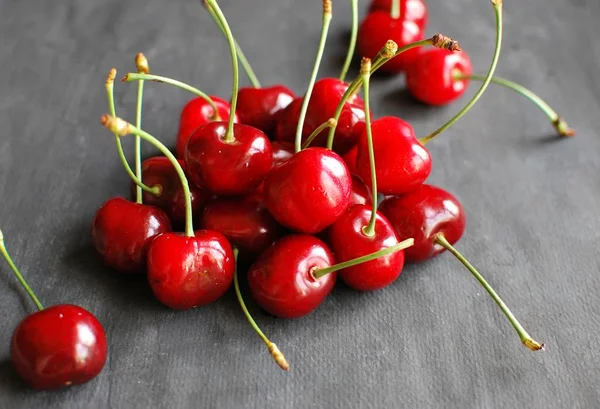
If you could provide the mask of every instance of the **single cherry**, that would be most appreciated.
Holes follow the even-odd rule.
[[[265,310],[271,314],[283,318],[297,318],[308,314],[317,308],[333,289],[337,275],[333,272],[317,280],[312,273],[315,269],[334,265],[334,257],[325,243],[313,236],[298,234],[283,237],[258,258],[248,272],[248,281],[251,293],[255,301]]]
[[[469,79],[455,79],[456,74],[467,76],[473,73],[470,59],[464,51],[453,52],[449,50],[437,48],[431,48],[420,53],[406,70],[406,85],[412,96],[424,103],[435,106],[448,104],[462,95],[466,90],[469,83]]]
[[[416,23],[423,32],[426,28],[428,17],[428,11],[424,0],[400,0],[400,19],[407,21],[411,21]],[[395,0],[372,0],[369,8],[369,12],[382,11],[389,13],[392,8],[392,2]]]
[[[259,88],[250,87],[240,88],[238,96],[238,103],[236,111],[241,123],[259,129],[268,135],[272,134],[275,124],[275,118],[277,113],[288,106],[292,102],[295,97],[294,93],[288,88],[282,85],[276,85],[271,87]]]
[[[92,222],[92,240],[96,250],[106,265],[123,273],[139,273],[144,272],[146,263],[146,253],[148,245],[157,235],[171,231],[171,222],[167,214],[162,210],[156,207],[132,202],[120,197],[114,197],[105,202],[97,212]]]
[[[358,148],[358,144],[357,144],[344,154],[342,157],[347,166],[349,170],[352,174],[356,174],[357,172],[356,163],[357,165]],[[364,132],[364,127],[363,130]]]
[[[264,194],[266,205],[271,213],[281,224],[296,231],[310,234],[320,232],[335,221],[348,208],[352,187],[351,176],[347,167],[339,155],[325,148],[307,148],[297,153],[286,162],[273,168],[266,177],[264,185]]]

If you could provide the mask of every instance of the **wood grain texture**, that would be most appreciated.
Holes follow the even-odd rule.
[[[313,315],[289,322],[268,317],[250,302],[255,317],[292,364],[289,374],[279,370],[245,320],[231,293],[214,305],[185,313],[170,312],[154,300],[144,280],[121,277],[101,266],[90,246],[90,221],[97,208],[111,196],[128,194],[127,176],[120,167],[111,135],[99,126],[99,116],[108,110],[102,81],[112,65],[122,73],[135,70],[134,55],[144,51],[152,71],[195,84],[210,94],[230,95],[230,63],[225,41],[197,0],[66,1],[2,0],[0,4],[0,223],[14,258],[44,304],[77,303],[95,313],[105,325],[110,343],[109,361],[100,377],[87,385],[53,393],[33,393],[16,378],[9,361],[9,338],[20,320],[34,309],[4,263],[0,263],[0,408],[393,408],[587,408],[600,406],[600,302],[600,259],[597,242],[600,237],[600,140],[597,129],[600,106],[600,45],[595,28],[600,17],[598,0],[505,1],[505,45],[498,72],[539,92],[579,131],[576,139],[557,140],[542,114],[520,97],[494,85],[467,117],[430,146],[435,165],[429,182],[443,186],[461,199],[468,213],[467,233],[458,246],[488,278],[533,336],[547,343],[547,351],[533,354],[523,348],[503,316],[470,275],[449,254],[405,270],[395,285],[376,293],[360,294],[341,286]],[[285,83],[301,93],[309,76],[321,21],[319,1],[221,0],[222,7],[263,84]],[[477,72],[485,72],[493,48],[493,12],[487,0],[430,1],[429,34],[439,31],[456,38],[470,54]],[[373,109],[377,116],[398,115],[411,121],[420,135],[431,132],[467,100],[439,110],[412,103],[398,77],[373,79]],[[180,110],[190,95],[160,84],[147,84],[144,129],[173,145]],[[350,14],[348,1],[334,1],[334,17],[321,75],[337,75],[344,57]],[[117,114],[134,119],[135,85],[116,84]],[[129,153],[134,141],[125,140]]]

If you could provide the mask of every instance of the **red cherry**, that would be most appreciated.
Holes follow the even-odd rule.
[[[358,144],[357,144],[343,155],[342,157],[347,166],[349,170],[352,174],[356,174],[357,172],[356,166],[358,153]]]
[[[360,177],[353,174],[351,177],[352,179],[352,194],[351,192],[349,207],[357,204],[368,205],[372,205],[372,194],[369,188],[365,184]]]
[[[389,222],[378,211],[376,215],[374,235],[370,236],[366,235],[363,230],[369,223],[372,212],[371,206],[356,205],[349,208],[328,230],[328,243],[334,253],[338,263],[364,256],[393,246],[399,243],[399,239]],[[373,291],[384,287],[394,282],[401,273],[404,263],[404,255],[402,250],[357,265],[340,270],[339,275],[346,284],[352,288],[363,291]]]
[[[243,198],[219,198],[208,203],[203,212],[200,223],[202,228],[220,232],[229,240],[231,244],[239,249],[241,254],[246,257],[252,257],[260,254],[282,235],[283,229],[270,214],[259,195],[251,195]]]
[[[275,123],[275,114],[289,105],[295,97],[294,93],[288,88],[282,85],[276,85],[271,87],[261,88],[248,87],[239,89],[236,112],[241,123],[252,126],[261,130],[268,135],[272,133]]]
[[[396,42],[399,48],[401,48],[411,43],[424,39],[423,31],[421,27],[415,22],[402,19],[395,19],[390,16],[389,12],[381,11],[377,11],[367,15],[361,24],[358,35],[357,45],[361,55],[371,58],[375,57],[388,40],[392,40]],[[380,68],[381,71],[393,73],[398,73],[404,71],[412,62],[419,53],[420,46],[404,52],[390,60]]]
[[[180,118],[179,130],[177,135],[176,154],[178,158],[183,159],[185,154],[185,148],[188,140],[194,131],[201,126],[213,121],[214,111],[210,104],[202,98],[198,97],[189,101],[184,107],[181,113]],[[210,96],[217,107],[219,115],[220,121],[227,121],[230,113],[230,106],[228,102],[216,96]],[[233,121],[240,122],[236,114]]]
[[[157,207],[134,203],[120,197],[114,197],[105,202],[97,212],[92,222],[92,236],[94,247],[101,257],[105,264],[123,273],[140,273],[144,271],[146,264],[146,253],[148,245],[157,235],[171,231],[171,223],[166,213]]]
[[[226,141],[227,122],[211,122],[199,128],[193,133],[188,142],[185,153],[185,160],[190,179],[197,185],[219,195],[242,195],[251,192],[257,188],[271,168],[273,159],[271,145],[266,135],[258,129],[243,124],[234,124],[233,131],[234,140]]]
[[[175,169],[168,158],[163,156],[147,158],[142,164],[142,179],[147,186],[160,186],[161,192],[159,196],[143,191],[143,201],[145,204],[155,206],[164,210],[168,215],[174,227],[181,228],[185,222],[185,198],[181,181]],[[193,214],[196,215],[200,213],[209,198],[209,194],[191,183],[190,185],[191,200]],[[185,171],[185,164],[183,160],[178,160],[179,163]],[[135,192],[135,184],[132,182],[132,191]]]
[[[457,73],[465,75],[472,75],[472,69],[471,61],[466,53],[462,51],[453,51],[437,48],[433,48],[425,51],[418,55],[410,66],[406,69],[406,82],[408,90],[417,100],[430,105],[445,105],[456,99],[464,93],[467,88],[469,81],[468,79],[455,79],[454,76]]]
[[[295,151],[293,143],[289,142],[283,142],[275,141],[271,143],[273,156],[273,166],[276,166],[280,164],[285,162],[293,156]]]
[[[315,237],[307,235],[290,235],[281,239],[260,256],[248,272],[248,282],[252,296],[261,307],[272,315],[284,318],[297,318],[308,314],[318,307],[333,289],[337,277],[337,273],[330,273],[318,279],[314,278],[311,272],[315,269],[328,267],[335,263],[332,254],[325,243]]]
[[[195,231],[195,237],[189,237],[176,233],[161,234],[150,244],[147,255],[148,271],[148,280],[153,291],[158,300],[170,308],[178,310],[186,310],[214,302],[224,294],[232,283],[235,266],[233,251],[225,236],[218,232],[205,230]]]
[[[17,326],[12,337],[10,355],[16,371],[28,385],[35,389],[44,390],[58,389],[66,386],[86,383],[99,374],[104,367],[107,355],[107,343],[104,329],[95,316],[83,308],[73,305],[56,305],[29,315]]]
[[[428,16],[427,6],[423,0],[400,0],[400,19],[402,20],[415,22],[423,32],[427,24]],[[389,14],[391,12],[392,0],[372,0],[369,9],[370,13],[377,11],[383,11]]]
[[[372,122],[372,131],[376,168],[377,186],[380,193],[387,194],[402,194],[415,189],[423,183],[430,174],[432,166],[430,154],[424,146],[418,141],[410,124],[396,117],[384,117]],[[371,184],[371,173],[369,164],[368,145],[366,131],[361,137],[358,148],[357,167],[358,174],[369,187]]]
[[[440,188],[429,185],[423,185],[416,190],[403,196],[386,198],[379,206],[379,211],[386,216],[401,240],[412,236],[415,241],[414,245],[404,251],[407,262],[417,262],[429,259],[443,252],[445,248],[436,242],[436,235],[442,233],[446,240],[453,245],[462,237],[465,229],[465,213],[462,205],[452,194]]]
[[[264,195],[267,206],[272,215],[282,224],[294,230],[305,233],[318,233],[336,220],[345,211],[348,206],[352,188],[351,176],[347,167],[339,155],[325,148],[307,148],[297,153],[286,162],[272,169],[265,180],[264,187]]]

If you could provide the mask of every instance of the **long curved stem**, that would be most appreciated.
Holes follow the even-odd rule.
[[[320,133],[326,129],[336,125],[336,121],[332,118],[330,118],[330,119],[323,123],[312,132],[311,134],[302,145],[302,149],[304,149],[310,146],[310,145],[313,141]]]
[[[495,76],[491,78],[490,82],[503,86],[516,92],[528,99],[540,109],[548,118],[554,127],[561,136],[575,136],[575,130],[571,129],[563,118],[545,101],[532,91],[517,83],[504,78]],[[485,81],[486,76],[473,74],[464,74],[458,72],[452,76],[456,80],[468,80]]]
[[[350,0],[352,13],[352,26],[351,30],[350,41],[345,61],[339,78],[341,81],[345,81],[346,76],[351,64],[355,51],[357,39],[358,31],[358,0]]]
[[[503,30],[503,13],[502,0],[492,0],[496,19],[496,37],[494,53],[491,64],[485,79],[480,88],[474,96],[460,112],[458,113],[445,124],[432,133],[424,137],[419,138],[419,142],[424,145],[449,128],[471,109],[483,94],[490,82],[495,71],[499,58],[502,44]]]
[[[323,0],[323,18],[321,34],[317,53],[310,79],[303,101],[296,130],[295,145],[295,151],[298,152],[301,150],[301,146],[302,132],[310,100],[322,58],[326,42],[331,19],[332,17],[331,4],[331,0]]]
[[[18,280],[30,297],[40,311],[44,309],[43,305],[41,303],[20,272],[14,263],[7,250],[5,245],[3,232],[0,229],[0,251],[11,268],[14,274]]]
[[[483,277],[469,262],[462,254],[451,245],[443,235],[439,234],[436,238],[436,242],[445,248],[451,253],[468,269],[484,288],[501,309],[511,324],[518,334],[523,344],[528,348],[534,351],[542,349],[544,345],[539,343],[532,339],[530,335],[525,330],[503,301]]]
[[[142,118],[143,97],[144,81],[139,79],[138,83],[138,87],[136,107],[136,127],[141,128]],[[141,167],[141,140],[139,136],[135,136],[135,170],[136,176],[140,182],[143,182]],[[149,69],[147,59],[142,53],[138,53],[136,57],[136,65],[139,71],[137,72],[149,74]],[[136,203],[141,204],[143,203],[142,190],[140,186],[136,184]]]
[[[185,231],[185,235],[189,237],[194,237],[194,233],[192,215],[191,196],[188,182],[184,172],[181,166],[177,160],[167,147],[154,137],[146,132],[138,128],[118,117],[106,115],[101,116],[101,124],[116,134],[121,137],[131,134],[139,136],[157,148],[161,153],[167,157],[175,169],[179,177],[183,187],[186,212]]]

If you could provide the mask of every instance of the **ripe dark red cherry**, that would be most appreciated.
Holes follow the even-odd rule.
[[[357,144],[343,155],[342,157],[344,161],[348,167],[349,170],[352,174],[356,174],[357,172],[356,166],[358,153],[358,144]]]
[[[180,118],[179,130],[177,135],[176,154],[178,158],[183,159],[185,154],[185,147],[189,138],[196,129],[214,120],[214,111],[210,104],[202,98],[198,97],[189,101],[184,107],[181,113]],[[230,106],[228,102],[216,96],[210,96],[217,107],[219,115],[220,121],[227,121],[230,113]],[[240,122],[236,114],[233,121]]]
[[[168,158],[163,156],[147,158],[142,164],[142,179],[146,185],[151,187],[159,185],[161,192],[159,196],[146,192],[142,195],[144,204],[155,206],[164,210],[168,215],[174,228],[182,228],[185,221],[185,200],[183,188],[179,177],[175,169]],[[191,183],[190,188],[193,215],[199,215],[209,198],[209,194]],[[185,171],[185,164],[183,160],[177,160]],[[132,182],[132,191],[135,192],[135,184]]]
[[[395,19],[391,17],[389,12],[383,11],[376,11],[368,14],[361,24],[359,31],[357,45],[361,55],[371,58],[375,57],[388,40],[393,40],[401,48],[411,43],[424,39],[423,30],[416,22],[402,19]],[[379,69],[383,72],[396,73],[404,71],[412,62],[419,53],[421,47],[417,47],[404,52],[390,60]]]
[[[400,0],[400,20],[411,21],[417,24],[423,32],[427,24],[428,16],[427,6],[423,0]],[[372,0],[369,8],[369,12],[382,11],[388,13],[390,13],[393,0]]]
[[[157,207],[135,203],[120,197],[114,197],[105,202],[97,212],[92,222],[92,237],[94,246],[105,264],[123,273],[140,273],[144,271],[146,264],[146,253],[148,245],[157,235],[171,231],[171,223],[167,214]]]
[[[29,315],[18,325],[13,334],[10,351],[11,359],[16,371],[31,388],[42,390],[60,389],[67,386],[86,383],[99,374],[104,367],[107,355],[107,343],[104,329],[96,317],[83,308],[73,305],[56,305]]]
[[[349,207],[357,204],[368,205],[372,205],[372,195],[370,190],[365,184],[360,177],[353,174],[351,177],[352,179],[352,192],[350,198]]]
[[[308,314],[318,307],[329,294],[333,288],[338,274],[334,273],[328,274],[316,280],[311,272],[316,269],[330,266],[334,264],[333,255],[325,243],[315,237],[307,235],[291,235],[282,238],[260,256],[248,272],[248,281],[251,293],[256,302],[265,310],[271,314],[283,318],[297,318]]]
[[[266,177],[263,190],[265,201],[270,212],[280,223],[289,228],[299,232],[313,234],[321,231],[331,224],[345,211],[348,206],[352,189],[351,176],[347,167],[339,155],[325,148],[307,148],[297,153],[286,162],[272,169]]]
[[[378,211],[376,217],[374,235],[370,236],[366,235],[363,230],[369,223],[372,213],[371,206],[361,205],[356,205],[349,208],[327,231],[328,237],[327,242],[334,253],[337,261],[339,263],[363,256],[397,245],[400,241],[390,224]],[[355,266],[346,268],[338,272],[343,281],[352,288],[363,291],[373,291],[384,287],[395,281],[400,274],[404,265],[404,255],[402,250],[395,252]]]
[[[185,160],[190,179],[198,186],[218,195],[241,195],[252,192],[261,183],[272,166],[273,159],[271,145],[266,135],[261,131],[248,125],[234,124],[233,131],[234,140],[226,141],[227,122],[211,122],[197,129],[190,138],[186,147]]]
[[[432,258],[446,249],[435,241],[436,235],[441,233],[450,244],[456,243],[463,235],[465,228],[465,213],[462,205],[452,194],[440,188],[429,185],[423,185],[416,190],[403,196],[386,198],[379,206],[379,210],[389,221],[394,228],[400,239],[413,237],[415,241],[413,246],[405,250],[405,255],[407,262],[419,262]]]
[[[407,193],[415,189],[423,183],[430,174],[432,166],[430,154],[424,146],[418,141],[410,124],[396,117],[384,117],[372,122],[372,129],[375,160],[377,166],[376,173],[378,188],[379,192],[387,195]],[[369,187],[370,186],[371,176],[369,161],[367,136],[365,131],[359,142],[357,162],[357,173]]]
[[[464,93],[469,83],[469,79],[455,79],[454,74],[472,75],[472,67],[470,59],[464,51],[453,51],[437,48],[431,48],[420,53],[406,70],[406,82],[408,90],[417,100],[430,105],[445,105],[456,99]]]
[[[295,97],[294,93],[288,88],[282,85],[276,85],[271,87],[261,88],[247,87],[239,89],[236,112],[241,123],[260,129],[267,135],[271,135],[275,124],[275,114],[289,105]]]
[[[181,234],[173,233],[160,235],[153,240],[148,249],[147,259],[148,280],[153,291],[158,300],[170,308],[178,310],[185,310],[212,303],[218,299],[225,293],[232,283],[235,266],[233,251],[225,236],[218,232],[206,230],[195,231],[195,237],[187,237]]]

